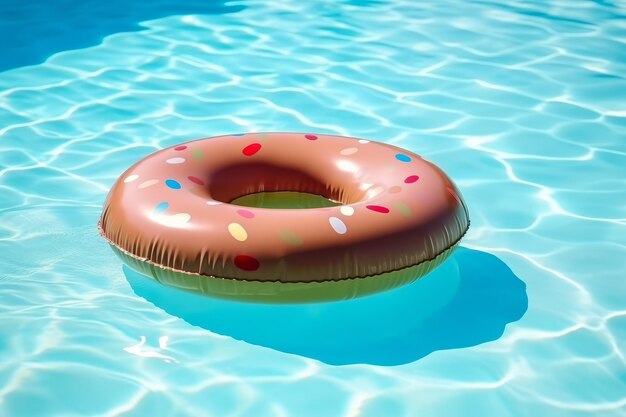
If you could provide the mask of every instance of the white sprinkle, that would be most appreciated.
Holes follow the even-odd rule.
[[[329,217],[329,222],[334,231],[339,234],[345,234],[347,231],[347,227],[344,222],[340,219],[336,217]]]
[[[208,205],[215,206],[215,205],[219,205],[223,204],[222,202],[213,200],[209,200],[205,203]]]
[[[342,155],[346,155],[344,156],[355,154],[357,151],[358,153],[358,148],[352,147],[350,148],[346,148],[341,150],[340,153]]]
[[[379,195],[385,191],[384,187],[380,186],[377,186],[372,188],[367,191],[367,197],[368,199],[373,198]]]
[[[138,179],[139,177],[139,175],[135,174],[129,176],[124,179],[124,183],[129,183],[134,181]]]
[[[162,223],[169,226],[181,226],[185,224],[191,219],[191,215],[187,213],[179,213],[169,216],[162,216]]]
[[[181,164],[185,162],[186,160],[185,158],[179,157],[175,157],[166,160],[166,163],[171,164]]]
[[[362,139],[357,141],[360,143],[363,144],[371,143],[370,142],[369,140],[365,140]]]
[[[149,187],[159,182],[160,181],[156,179],[152,179],[144,182],[140,184],[138,188],[142,189],[145,188]]]
[[[340,211],[343,215],[348,216],[352,216],[354,213],[354,208],[350,206],[342,206],[340,209]]]
[[[346,160],[340,160],[337,162],[337,166],[340,170],[351,173],[355,173],[360,169],[357,165],[350,161]]]

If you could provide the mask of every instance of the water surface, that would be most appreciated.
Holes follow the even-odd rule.
[[[626,6],[625,2],[559,1],[335,1],[227,2],[223,14],[194,9],[155,14],[167,0],[151,3],[150,14],[131,16],[149,21],[126,22],[100,39],[75,32],[82,43],[42,51],[33,61],[4,56],[0,88],[0,416],[291,416],[295,417],[468,416],[626,416],[626,299],[623,294],[626,251],[626,79]],[[414,285],[439,284],[461,276],[449,270],[469,256],[472,273],[464,282],[484,285],[449,294],[451,300],[477,293],[482,307],[437,299],[441,315],[426,332],[392,336],[408,343],[395,350],[355,349],[359,353],[304,351],[301,344],[287,346],[270,321],[264,339],[231,317],[196,320],[157,298],[164,288],[141,291],[97,233],[96,224],[106,192],[126,167],[153,151],[189,139],[235,132],[303,131],[348,135],[392,143],[420,154],[441,166],[456,181],[469,206],[473,224],[459,253],[433,275]],[[10,24],[22,35],[33,12],[21,11]],[[381,337],[358,330],[354,337],[368,343]],[[306,324],[319,326],[306,311],[298,311]],[[210,304],[211,311],[228,312],[232,307]],[[404,287],[405,294],[423,295],[417,287]],[[389,328],[401,329],[403,324],[386,317]],[[379,320],[371,332],[385,331]],[[476,308],[462,316],[463,305]]]

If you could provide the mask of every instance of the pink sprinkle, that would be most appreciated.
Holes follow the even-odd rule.
[[[190,181],[195,183],[199,185],[203,185],[206,183],[200,179],[196,177],[192,176],[188,176],[188,178]]]
[[[415,175],[410,175],[412,176],[409,176],[403,181],[408,184],[417,182],[419,180],[419,176]]]
[[[383,206],[373,205],[367,205],[366,208],[373,211],[381,213],[389,213],[390,210],[387,208]]]
[[[316,140],[319,138],[315,135],[308,134],[304,136],[306,137],[305,138],[309,140]]]
[[[245,218],[253,218],[255,217],[254,213],[248,210],[242,209],[237,210],[237,212],[239,215]]]
[[[187,149],[187,146],[183,145],[182,145],[175,147],[174,150],[179,151],[181,151]]]

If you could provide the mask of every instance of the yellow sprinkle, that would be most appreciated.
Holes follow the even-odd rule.
[[[248,236],[246,231],[240,224],[236,223],[230,223],[228,226],[228,230],[232,237],[241,242],[246,241]]]

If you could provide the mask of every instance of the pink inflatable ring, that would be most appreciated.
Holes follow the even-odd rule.
[[[153,153],[130,167],[113,186],[106,200],[99,225],[101,233],[121,258],[134,269],[163,283],[217,297],[251,301],[294,302],[344,299],[385,290],[410,282],[429,272],[449,256],[469,227],[468,212],[459,191],[441,169],[415,154],[394,146],[360,139],[317,134],[283,133],[259,133],[202,139],[178,145]],[[329,203],[313,208],[277,208],[259,207],[259,194],[268,198],[273,194],[287,196],[295,192],[305,200],[312,196]]]

